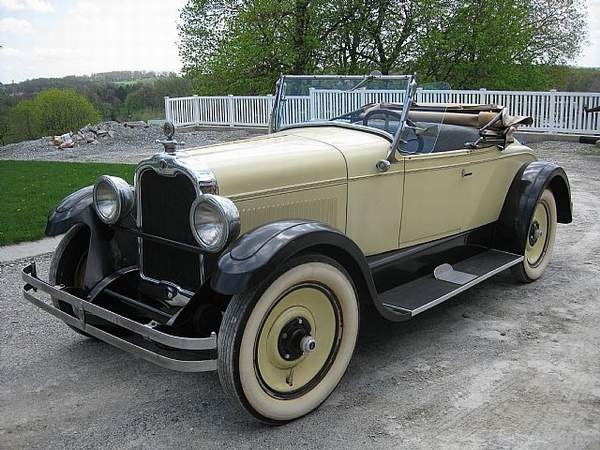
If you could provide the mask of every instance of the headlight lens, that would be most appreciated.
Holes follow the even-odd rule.
[[[192,205],[190,213],[190,223],[193,234],[196,240],[202,249],[209,252],[219,252],[239,234],[240,225],[239,212],[237,208],[232,201],[226,198],[209,194],[204,194],[195,201]]]
[[[104,175],[99,178],[94,187],[93,193],[94,207],[97,214],[102,221],[107,224],[115,224],[132,210],[134,203],[134,196],[130,185],[124,180],[118,177]]]

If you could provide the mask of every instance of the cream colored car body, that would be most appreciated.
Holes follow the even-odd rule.
[[[365,255],[377,254],[437,239],[497,221],[513,177],[523,164],[536,159],[531,150],[516,142],[501,150],[496,146],[479,149],[468,149],[428,154],[397,154],[398,160],[387,172],[377,171],[375,164],[386,156],[390,145],[389,140],[377,134],[338,126],[312,126],[308,125],[242,141],[188,150],[179,154],[187,161],[207,165],[215,174],[221,195],[232,199],[240,211],[242,234],[260,225],[283,219],[300,218],[317,220],[339,229],[359,245]]]

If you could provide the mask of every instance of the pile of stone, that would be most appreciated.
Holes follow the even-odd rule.
[[[96,125],[87,124],[75,133],[70,132],[59,136],[54,136],[51,141],[53,145],[57,146],[62,149],[73,148],[75,145],[90,144],[96,145],[102,140],[115,138],[115,132],[113,128],[113,124],[119,125],[115,122],[104,122]]]
[[[80,129],[74,136],[74,139],[77,143],[98,144],[100,140],[107,138],[111,138],[111,139],[115,137],[115,132],[111,128],[110,122],[105,122],[97,125],[93,125],[89,124]]]

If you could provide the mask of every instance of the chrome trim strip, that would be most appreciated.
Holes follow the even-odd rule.
[[[174,177],[178,172],[186,175],[192,182],[196,191],[196,198],[200,198],[205,192],[208,193],[218,194],[218,184],[214,173],[200,160],[190,158],[188,162],[187,160],[190,155],[186,155],[185,152],[173,153],[175,154],[158,153],[147,159],[140,162],[136,169],[134,177],[134,187],[136,194],[136,204],[137,208],[136,217],[136,224],[139,230],[143,230],[142,223],[142,213],[141,190],[139,187],[140,176],[147,170],[154,170],[158,175]],[[140,277],[145,280],[157,284],[162,284],[170,286],[174,288],[179,292],[190,297],[194,293],[177,285],[169,280],[158,280],[145,275],[143,269],[143,252],[142,237],[138,237],[138,247],[139,267]],[[201,284],[204,282],[203,261],[203,255],[199,255],[202,271],[200,275]]]
[[[397,311],[411,313],[411,318],[461,293],[495,275],[523,261],[525,257],[521,255],[514,260],[499,267],[487,273],[476,278],[470,282],[465,284],[450,292],[414,310],[410,310],[386,303],[383,303],[383,306]]]
[[[134,179],[134,186],[137,186],[141,173],[147,169],[152,169],[157,173],[164,176],[175,176],[178,171],[186,175],[194,184],[198,196],[202,195],[205,191],[210,190],[212,194],[218,194],[218,186],[216,178],[213,172],[200,160],[192,157],[184,152],[180,152],[174,154],[158,153],[147,159],[140,162],[137,167]]]
[[[91,327],[85,320],[85,312],[89,313],[158,343],[171,347],[183,350],[215,350],[217,345],[217,337],[214,333],[208,338],[189,338],[171,335],[157,330],[84,300],[51,285],[32,275],[31,276],[32,266],[28,265],[22,271],[22,279],[28,286],[23,289],[23,293],[26,298],[37,306],[64,320],[65,314],[70,320],[66,322],[85,332]],[[30,288],[44,292],[59,300],[69,304],[80,313],[79,319],[65,313],[51,304],[38,299],[29,292]]]

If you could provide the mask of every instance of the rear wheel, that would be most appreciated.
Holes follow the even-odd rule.
[[[551,258],[556,235],[557,223],[557,213],[556,202],[551,190],[546,189],[542,194],[536,206],[528,231],[524,259],[522,263],[513,267],[512,271],[514,276],[520,281],[528,283],[534,281],[540,277],[546,268]]]
[[[84,290],[84,281],[88,252],[90,236],[88,228],[82,224],[76,224],[67,231],[54,252],[49,271],[49,282],[53,285],[60,285],[64,286],[77,295],[81,295]],[[62,311],[75,316],[72,306],[55,298],[52,298],[52,303]],[[82,336],[92,337],[86,333],[69,325],[67,325]]]
[[[357,296],[352,282],[344,269],[335,261],[319,255],[306,255],[292,260],[270,278],[256,288],[232,298],[223,318],[218,339],[218,373],[225,391],[255,417],[267,423],[283,423],[300,417],[312,411],[325,401],[340,381],[351,359],[358,333],[359,315]]]

